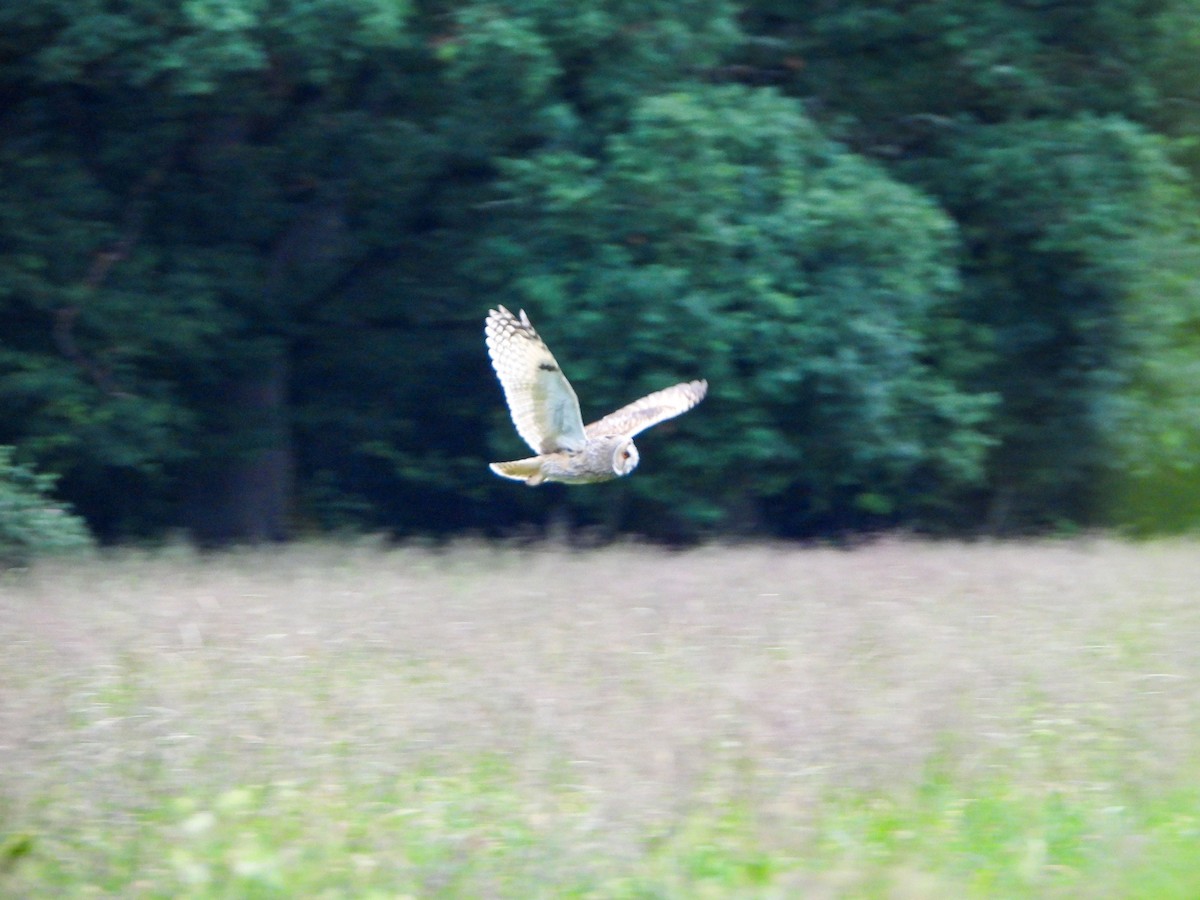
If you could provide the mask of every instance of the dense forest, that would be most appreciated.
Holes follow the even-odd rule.
[[[967,534],[1110,527],[1146,531],[1200,526],[1200,7],[1192,0],[701,0],[684,4],[652,0],[21,0],[0,6],[0,446],[0,475],[58,479],[52,488],[105,540],[141,539],[184,529],[203,540],[276,539],[345,527],[408,534],[508,534],[561,526],[674,540],[726,534],[803,537],[892,528]],[[526,309],[576,387],[588,420],[661,386],[704,376],[712,388],[701,408],[639,437],[643,462],[634,477],[599,486],[528,488],[492,477],[486,463],[524,454],[483,348],[483,317],[494,304]]]

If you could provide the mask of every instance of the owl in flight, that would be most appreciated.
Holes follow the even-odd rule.
[[[584,427],[576,394],[551,353],[522,310],[517,317],[501,305],[488,313],[485,329],[488,351],[505,395],[516,430],[538,455],[520,460],[493,463],[489,466],[495,474],[534,486],[550,480],[574,484],[606,481],[629,474],[638,466],[639,454],[631,438],[645,429],[686,412],[705,398],[707,382],[702,380],[674,385],[646,396]]]

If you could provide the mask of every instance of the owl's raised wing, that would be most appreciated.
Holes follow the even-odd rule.
[[[699,380],[686,383],[681,383],[650,394],[623,407],[586,427],[587,438],[594,438],[604,435],[616,434],[631,437],[659,423],[688,411],[704,398],[708,387],[707,381]]]
[[[523,309],[517,317],[502,305],[495,310],[490,310],[485,325],[486,342],[493,365],[503,389],[513,422],[520,436],[539,454],[563,450],[578,451],[587,443],[577,396],[547,346],[534,329]]]

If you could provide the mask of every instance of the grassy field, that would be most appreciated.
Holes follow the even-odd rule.
[[[676,553],[627,547],[588,551],[473,545],[441,550],[322,545],[203,556],[175,549],[0,575],[0,897],[897,897],[1199,897],[1200,877],[1200,543],[1095,541],[961,545],[890,540],[852,550],[717,546]]]

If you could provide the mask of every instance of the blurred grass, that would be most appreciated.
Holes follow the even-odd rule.
[[[626,547],[586,552],[467,544],[443,550],[329,544],[200,556],[182,549],[39,567],[0,579],[0,896],[241,897],[1200,897],[1200,545],[1187,542],[1080,542],[969,545],[887,541],[854,550],[716,546],[677,554]]]

